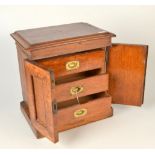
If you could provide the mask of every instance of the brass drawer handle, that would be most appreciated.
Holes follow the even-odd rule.
[[[70,94],[73,95],[77,95],[79,93],[83,92],[84,88],[81,86],[74,86],[76,87],[72,87],[70,90]]]
[[[78,109],[80,110],[76,110],[74,113],[74,117],[77,117],[75,118],[83,116],[87,114],[87,109]]]
[[[66,69],[67,71],[71,70],[78,69],[80,65],[79,61],[70,61],[66,63]]]

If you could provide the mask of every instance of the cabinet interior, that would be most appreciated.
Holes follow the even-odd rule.
[[[55,84],[57,85],[69,82],[73,82],[74,81],[79,80],[93,76],[97,75],[101,73],[101,69],[97,69],[93,70],[82,72],[69,75],[59,77],[55,79]]]
[[[106,97],[110,97],[110,95],[106,92],[102,92],[98,93],[90,95],[83,97],[79,97],[79,100],[80,104],[84,104],[94,100],[96,100],[103,97],[105,98]],[[70,100],[66,101],[60,102],[57,103],[58,107],[58,109],[66,108],[72,106],[79,104],[75,96],[75,99]]]

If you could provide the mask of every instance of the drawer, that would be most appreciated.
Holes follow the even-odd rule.
[[[52,69],[54,73],[55,77],[55,78],[71,74],[82,72],[90,70],[98,69],[99,68],[104,68],[105,70],[105,53],[103,49],[96,49],[98,50],[94,50],[80,53],[69,55],[62,56],[45,59],[37,60],[37,62],[45,68],[48,69]]]
[[[99,75],[87,77],[88,78],[83,78],[79,80],[74,81],[65,83],[63,84],[56,85],[55,90],[55,97],[57,102],[60,102],[76,98],[76,95],[80,96],[78,97],[86,96],[92,94],[101,92],[109,90],[108,89],[108,83],[109,75],[107,74],[99,74]]]
[[[104,93],[99,93],[97,94],[88,96],[80,98],[81,102],[81,104],[77,104],[76,100],[69,101],[58,104],[57,121],[57,130],[59,131],[63,131],[69,129],[86,124],[97,120],[106,118],[112,116],[113,110],[112,112],[111,102],[111,98],[108,94]]]

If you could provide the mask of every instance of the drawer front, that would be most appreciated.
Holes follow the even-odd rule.
[[[73,81],[75,82],[70,82],[63,84],[57,85],[55,89],[55,97],[57,102],[60,102],[76,98],[76,95],[80,97],[85,96],[96,93],[108,90],[108,83],[109,75],[107,74],[100,74],[102,75],[98,75],[87,78],[81,80]]]
[[[88,102],[83,104],[79,104],[66,108],[58,110],[57,117],[57,129],[58,131],[62,131],[73,128],[79,126],[95,121],[112,116],[111,99],[111,97],[109,96],[105,97],[102,97]]]
[[[37,62],[44,66],[44,67],[48,69],[52,69],[54,72],[55,78],[67,75],[81,72],[95,69],[100,68],[105,68],[105,62],[104,64],[105,58],[105,54],[104,50],[100,49],[96,50],[95,50],[88,52],[79,53],[71,55],[62,56],[54,58],[39,60]]]

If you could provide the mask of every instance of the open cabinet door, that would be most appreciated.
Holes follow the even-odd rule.
[[[57,132],[55,128],[56,124],[55,125],[56,120],[55,113],[55,106],[53,106],[54,102],[54,82],[52,79],[52,71],[49,71],[42,68],[36,63],[29,61],[25,61],[26,75],[27,81],[28,101],[28,105],[30,117],[31,122],[34,128],[42,135],[50,139],[51,141],[56,142],[58,141],[58,137]]]
[[[113,44],[111,48],[110,46],[108,57],[107,67],[107,71],[109,74],[110,81],[109,82],[109,92],[112,97],[113,103],[123,104],[139,106],[142,105],[144,96],[144,92],[145,78],[147,59],[148,47],[145,45],[139,45],[119,44]]]

